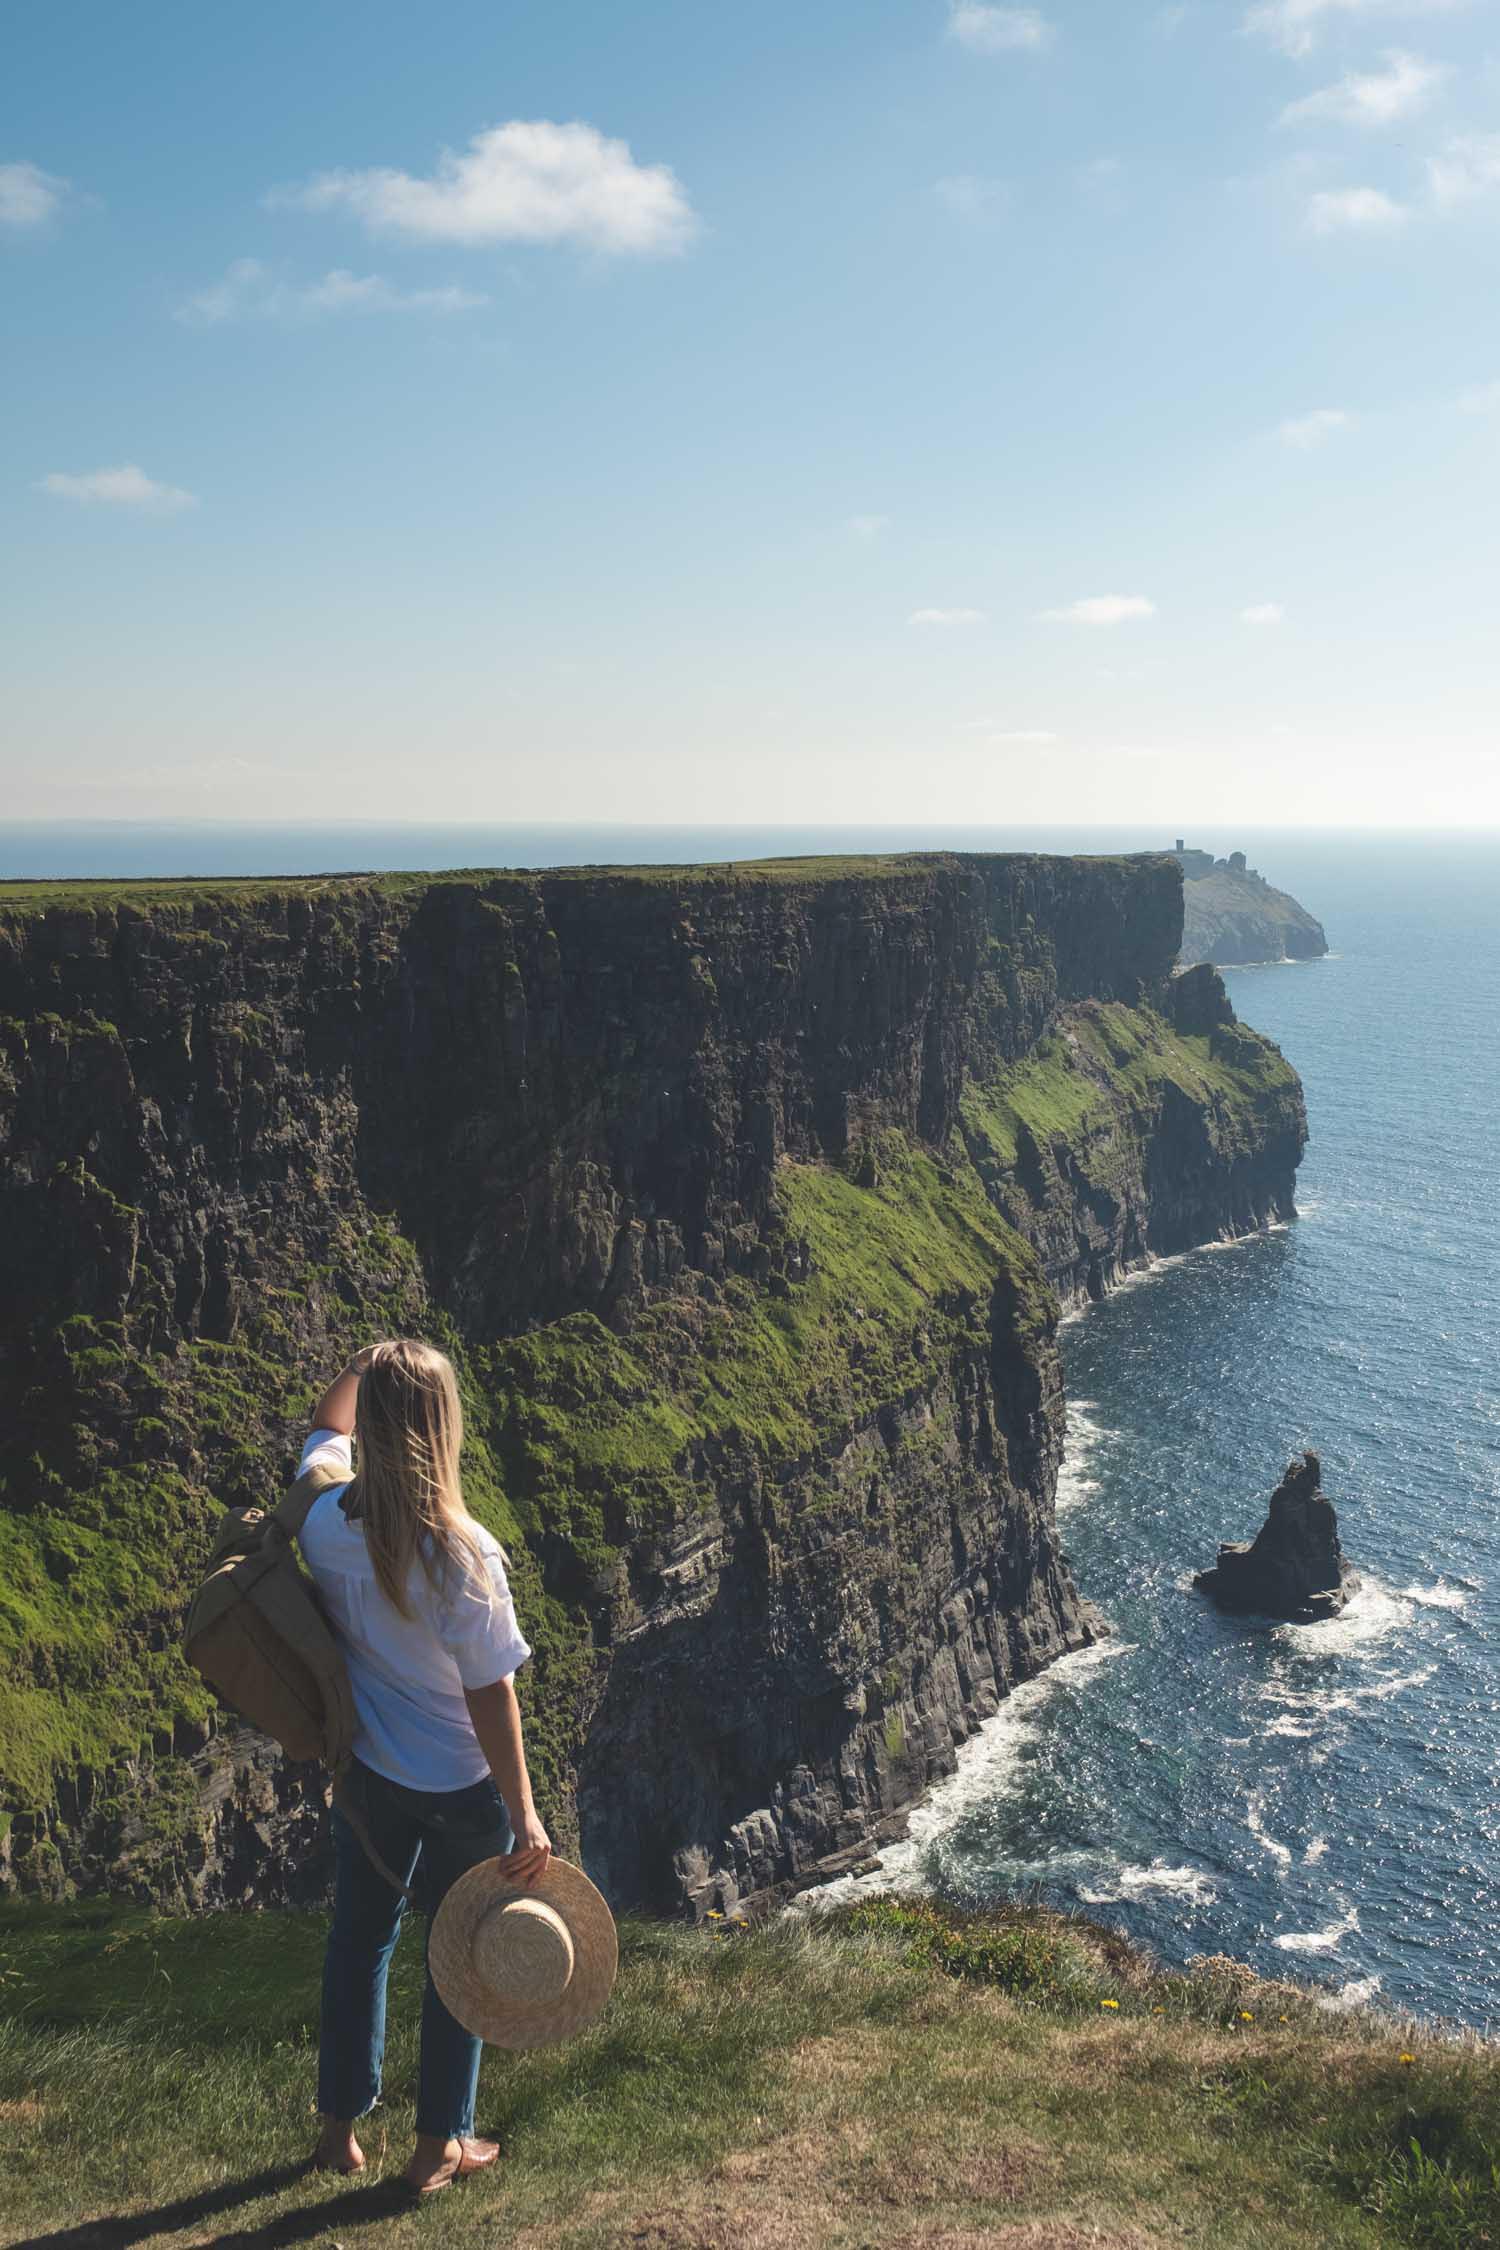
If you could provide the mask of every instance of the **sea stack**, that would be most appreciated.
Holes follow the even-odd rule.
[[[1334,1507],[1320,1489],[1321,1468],[1317,1453],[1309,1451],[1293,1458],[1271,1498],[1267,1519],[1253,1543],[1222,1544],[1215,1567],[1194,1576],[1194,1586],[1210,1594],[1222,1609],[1237,1614],[1261,1614],[1296,1622],[1314,1622],[1336,1617],[1359,1588],[1359,1578],[1342,1553]]]

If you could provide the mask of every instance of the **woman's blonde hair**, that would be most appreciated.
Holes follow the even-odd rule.
[[[405,1339],[377,1345],[360,1379],[356,1407],[357,1466],[348,1511],[360,1521],[379,1587],[401,1615],[412,1615],[408,1587],[413,1561],[419,1558],[435,1588],[445,1568],[453,1575],[440,1590],[452,1594],[467,1587],[482,1598],[489,1598],[489,1575],[477,1528],[463,1501],[459,1469],[463,1430],[462,1408],[453,1368],[445,1355],[419,1341]]]

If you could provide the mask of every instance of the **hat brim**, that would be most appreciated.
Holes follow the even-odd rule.
[[[503,1858],[487,1860],[466,1871],[447,1891],[431,1924],[427,1959],[436,1989],[449,2013],[468,2031],[492,2045],[518,2050],[556,2043],[587,2027],[603,2013],[618,1967],[618,1941],[613,1916],[602,1895],[579,1867],[553,1856],[540,1882],[523,1886],[507,1876]],[[574,1969],[566,1989],[555,1999],[537,2007],[515,2004],[479,1981],[474,1968],[474,1941],[481,1923],[494,1904],[507,1898],[539,1900],[553,1909],[568,1926],[574,1949]]]

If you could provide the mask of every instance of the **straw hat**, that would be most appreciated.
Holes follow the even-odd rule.
[[[430,1927],[429,1964],[436,1989],[451,2015],[469,2031],[491,2044],[520,2050],[557,2042],[590,2024],[602,2012],[615,1978],[619,1951],[614,1921],[605,1899],[579,1868],[553,1856],[540,1883],[526,1888],[507,1878],[504,1859],[490,1859],[468,1870],[446,1893]]]

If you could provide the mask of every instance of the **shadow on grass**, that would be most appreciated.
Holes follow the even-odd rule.
[[[319,2179],[305,2160],[262,2170],[237,2181],[129,2215],[105,2217],[27,2239],[25,2250],[117,2250],[204,2223],[304,2180]],[[413,2208],[413,2199],[398,2181],[384,2181],[321,2196],[303,2207],[246,2227],[237,2227],[221,2235],[196,2237],[205,2250],[269,2250],[323,2237],[336,2227],[338,2232],[391,2219]]]

